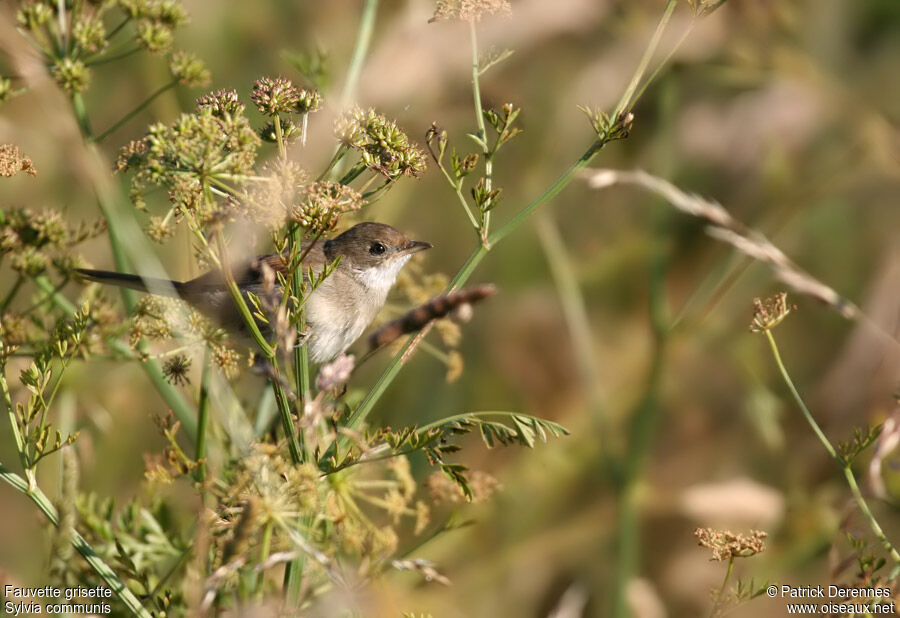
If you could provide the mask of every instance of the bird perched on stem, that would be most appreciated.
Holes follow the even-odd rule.
[[[346,350],[363,332],[383,306],[397,275],[413,254],[432,247],[430,243],[412,240],[396,229],[386,224],[367,222],[355,225],[335,238],[306,247],[301,267],[305,276],[310,267],[316,274],[340,258],[335,268],[312,292],[304,306],[310,360],[319,363],[331,360]],[[228,290],[222,273],[216,270],[187,281],[181,282],[101,270],[75,269],[84,279],[159,295],[179,297],[230,332],[236,334],[246,334],[246,325]],[[234,269],[235,280],[245,297],[248,291],[261,296],[264,289],[264,269],[285,273],[285,265],[281,255],[262,255],[241,269]]]

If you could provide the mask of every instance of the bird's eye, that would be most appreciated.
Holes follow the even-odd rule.
[[[377,255],[383,254],[386,250],[385,246],[379,242],[375,242],[371,244],[371,245],[369,250],[370,254]]]

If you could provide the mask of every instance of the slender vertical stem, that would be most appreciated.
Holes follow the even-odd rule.
[[[615,116],[629,109],[634,103],[634,95],[651,59],[654,54],[677,3],[677,0],[668,0],[662,16],[631,80],[619,101],[615,109]]]
[[[275,400],[281,417],[283,428],[293,464],[302,463],[303,457],[293,421],[290,403],[282,383],[276,352],[262,334],[230,269],[224,241],[222,234],[215,234],[218,255],[226,281],[226,285],[234,302],[238,309],[251,336],[270,364],[274,375],[268,380],[275,394]]]
[[[654,344],[650,370],[642,399],[630,418],[625,452],[617,457],[622,461],[618,515],[616,588],[614,594],[614,617],[625,618],[628,614],[626,599],[627,587],[640,570],[642,505],[640,501],[639,488],[653,444],[662,409],[660,405],[660,391],[665,365],[665,356],[670,326],[667,314],[665,283],[668,258],[664,241],[668,233],[669,211],[660,209],[654,213],[653,246],[658,247],[653,253],[649,275],[649,321]],[[676,100],[671,80],[661,90],[659,103],[663,143],[670,143]],[[671,147],[662,151],[660,167],[671,168],[674,157]]]
[[[267,522],[264,528],[260,548],[258,563],[260,565],[264,564],[269,557],[273,528],[272,522]],[[263,598],[263,584],[265,576],[265,572],[261,570],[257,575],[255,584],[256,592],[256,596],[259,601]]]
[[[481,140],[485,169],[485,188],[488,194],[492,189],[492,154],[487,142],[487,136],[480,90],[479,53],[477,39],[477,29],[474,21],[469,22],[472,59],[472,84],[476,121],[478,129],[478,136]],[[487,238],[489,233],[490,211],[481,212],[481,219],[480,231],[483,244],[488,242]]]
[[[204,354],[198,405],[198,425],[196,434],[196,443],[195,456],[199,464],[196,473],[196,479],[201,482],[206,481],[206,470],[207,430],[210,400],[211,359],[208,348]]]
[[[361,16],[354,49],[351,61],[339,101],[340,110],[345,108],[354,100],[359,80],[371,40],[378,6],[378,0],[366,0]]]
[[[281,123],[280,116],[276,114],[274,117],[274,124],[276,136],[276,140],[280,158],[283,160],[286,159],[286,148],[284,142],[283,131]]]
[[[0,305],[0,312],[4,311],[8,308],[24,281],[24,276],[20,273],[17,277],[12,287],[6,297]]]
[[[76,93],[72,95],[71,100],[73,107],[73,111],[83,137],[88,141],[92,141],[92,131],[83,98],[81,94]]]
[[[719,589],[716,594],[709,616],[712,618],[719,615],[719,610],[722,606],[727,589],[727,587],[733,573],[734,565],[734,557],[733,555],[729,557],[729,561],[723,581]]]

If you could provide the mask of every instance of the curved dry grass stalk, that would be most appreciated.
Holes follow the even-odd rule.
[[[860,319],[863,315],[859,308],[832,288],[800,268],[782,251],[761,233],[748,227],[734,217],[718,203],[683,191],[667,181],[642,170],[624,171],[607,169],[595,170],[589,175],[588,182],[592,188],[600,189],[623,184],[635,185],[656,194],[680,211],[709,222],[706,231],[714,239],[727,243],[746,256],[769,265],[779,280],[799,294],[813,298],[827,305],[845,318],[851,320]]]

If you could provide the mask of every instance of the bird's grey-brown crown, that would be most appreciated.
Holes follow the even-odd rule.
[[[333,239],[326,241],[323,248],[326,259],[332,261],[339,256],[358,268],[367,268],[377,266],[397,257],[404,256],[433,247],[430,243],[412,240],[403,233],[389,225],[372,222],[364,222],[354,226]]]

